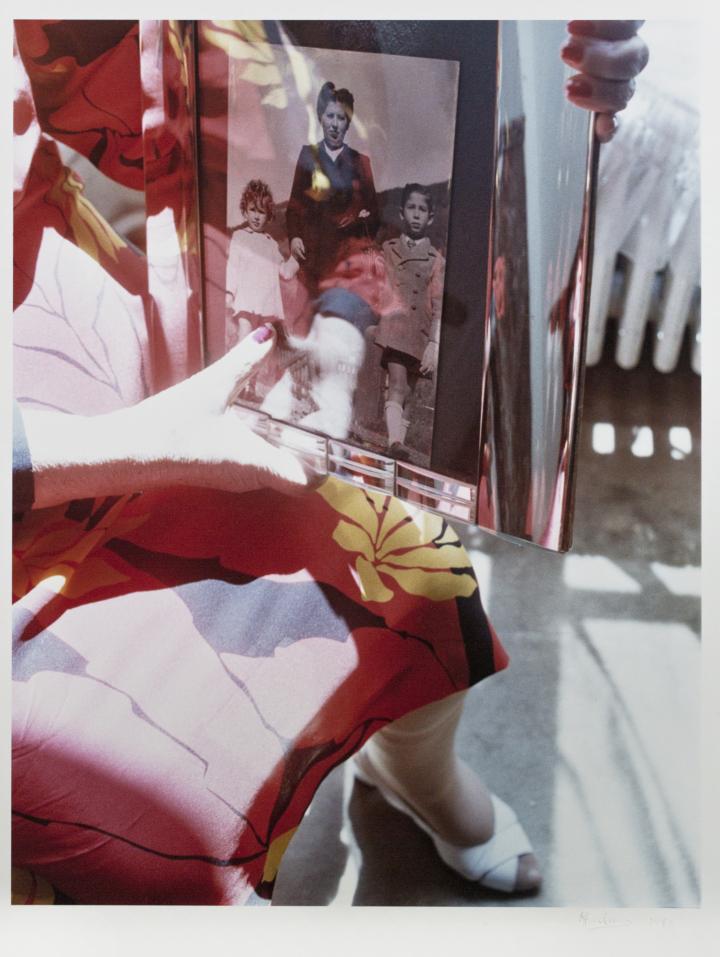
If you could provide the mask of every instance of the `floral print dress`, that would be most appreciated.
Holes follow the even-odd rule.
[[[80,501],[15,516],[13,543],[13,706],[12,837],[18,901],[52,900],[57,893],[80,903],[248,904],[269,902],[281,858],[321,781],[384,724],[504,668],[507,659],[484,613],[468,556],[445,519],[410,509],[389,496],[329,479],[301,502],[264,490],[240,496],[206,489],[180,488]],[[19,21],[16,25],[15,394],[21,406],[92,415],[131,403],[196,369],[200,354],[184,320],[193,303],[177,295],[157,253],[165,208],[190,238],[192,180],[182,161],[189,133],[181,96],[164,101],[160,118],[150,79],[158,67],[175,77],[181,93],[192,67],[181,25],[165,22]],[[60,159],[59,142],[69,143],[108,176],[148,195],[147,250],[142,254],[116,234],[84,196],[82,184]],[[157,171],[175,171],[175,188],[160,197],[150,189]],[[187,276],[198,267],[191,239],[175,253]]]

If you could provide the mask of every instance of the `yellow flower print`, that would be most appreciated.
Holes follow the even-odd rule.
[[[83,524],[64,518],[65,506],[29,513],[23,519],[21,527],[14,536],[13,547],[12,589],[14,598],[20,599],[32,588],[42,581],[49,588],[71,599],[78,598],[97,588],[124,582],[128,578],[100,555],[91,554],[110,539],[117,537],[137,527],[146,520],[146,515],[124,520],[121,514],[128,498],[123,498],[112,507],[92,530],[86,531]]]
[[[23,868],[11,867],[11,905],[50,905],[55,903],[55,891],[48,881],[31,871]]]
[[[311,186],[308,192],[309,197],[317,201],[321,201],[327,197],[331,189],[331,183],[327,176],[321,168],[317,167],[313,170],[311,181]]]
[[[387,602],[393,598],[392,584],[398,585],[403,591],[435,601],[441,601],[472,595],[477,588],[477,583],[470,570],[471,563],[453,530],[440,516],[412,511],[394,497],[358,488],[331,478],[318,488],[318,492],[333,509],[345,517],[335,527],[333,539],[342,549],[355,554],[354,577],[364,601]]]
[[[56,175],[52,186],[48,192],[48,199],[58,207],[66,218],[71,228],[74,240],[83,251],[99,262],[101,251],[113,260],[117,260],[116,250],[123,248],[127,245],[101,216],[96,209],[83,195],[84,186],[80,178],[71,169],[63,169]]]
[[[177,20],[169,20],[167,25],[169,44],[174,54],[180,64],[181,72],[180,78],[183,89],[187,91],[189,84],[187,64],[188,51],[187,46],[187,41],[183,41],[181,33],[181,26]]]
[[[262,102],[280,109],[287,107],[287,97],[273,47],[268,41],[263,21],[214,20],[203,23],[203,35],[208,42],[224,51],[229,59],[241,62],[242,66],[238,75],[244,80],[265,89]]]
[[[275,880],[282,858],[291,840],[298,827],[294,827],[280,835],[271,842],[266,858],[263,874],[263,882],[271,882]]]

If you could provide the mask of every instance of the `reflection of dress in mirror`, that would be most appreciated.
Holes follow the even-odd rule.
[[[317,101],[317,113],[323,132],[323,139],[317,144],[303,146],[298,157],[287,213],[287,226],[292,252],[302,265],[302,279],[312,296],[317,290],[318,283],[332,272],[339,259],[349,253],[356,244],[362,245],[373,241],[379,225],[378,205],[369,158],[343,143],[354,111],[354,98],[347,89],[336,90],[333,83],[326,82],[321,89]]]
[[[242,193],[240,209],[245,221],[233,233],[230,243],[226,273],[226,348],[230,348],[252,331],[264,323],[282,321],[284,316],[280,284],[281,278],[287,280],[297,273],[300,264],[292,257],[285,260],[276,241],[265,231],[274,214],[274,203],[271,191],[264,181],[257,179],[249,182]]]
[[[525,117],[519,116],[505,121],[500,138],[496,166],[496,212],[493,225],[493,266],[485,418],[486,439],[484,454],[490,458],[483,470],[483,493],[480,497],[481,522],[521,536],[531,527],[533,511],[532,492],[532,438],[531,347],[530,277],[528,255],[528,181],[525,156],[526,142]]]
[[[433,220],[433,200],[430,188],[417,183],[410,183],[404,187],[401,200],[400,216],[403,231],[400,237],[386,241],[383,246],[387,275],[395,295],[396,308],[382,315],[374,342],[383,349],[381,362],[388,375],[385,409],[388,452],[396,458],[409,459],[410,453],[404,443],[409,424],[406,414],[407,403],[420,376],[432,376],[437,366],[445,263],[443,256],[432,245],[426,233]]]

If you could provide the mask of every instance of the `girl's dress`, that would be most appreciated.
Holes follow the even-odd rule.
[[[232,235],[228,257],[226,288],[232,296],[231,308],[234,314],[253,315],[263,320],[271,318],[284,320],[284,312],[280,288],[280,279],[290,279],[297,272],[298,263],[292,258],[285,260],[276,241],[266,232],[255,232],[247,227],[239,227]]]
[[[412,512],[396,499],[330,479],[301,501],[263,490],[240,496],[207,489],[179,488],[69,503],[16,516],[13,531],[13,863],[79,903],[239,904],[268,902],[281,858],[321,781],[384,724],[502,669],[507,659],[483,612],[471,563],[451,527],[439,516]],[[15,121],[18,169],[15,198],[15,394],[21,406],[92,415],[131,404],[199,364],[187,316],[198,305],[177,282],[198,267],[190,238],[169,259],[166,228],[191,223],[192,118],[183,115],[182,83],[192,72],[178,22],[36,21],[16,22],[18,82]],[[61,163],[55,139],[65,136],[109,176],[130,187],[147,189],[148,257],[130,248],[84,198],[80,183]],[[154,85],[158,67],[180,92],[169,99]],[[178,177],[174,186],[154,176],[170,171]]]

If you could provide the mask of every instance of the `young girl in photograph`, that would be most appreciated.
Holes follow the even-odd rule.
[[[419,376],[433,376],[437,365],[444,273],[444,258],[431,244],[426,232],[434,219],[433,201],[430,188],[417,183],[410,183],[404,187],[401,200],[400,217],[402,225],[402,236],[385,241],[382,248],[389,282],[393,288],[398,308],[382,316],[375,338],[376,344],[383,348],[381,364],[387,370],[388,380],[385,408],[388,452],[395,458],[409,459],[409,451],[404,443],[409,423],[405,415],[405,406]]]
[[[284,260],[277,243],[265,230],[274,217],[274,202],[270,188],[264,181],[256,179],[249,182],[242,193],[240,208],[245,220],[234,232],[231,239],[226,272],[226,349],[230,348],[252,331],[269,321],[282,321],[284,317],[280,280],[290,280],[297,272],[300,266],[294,256]]]

